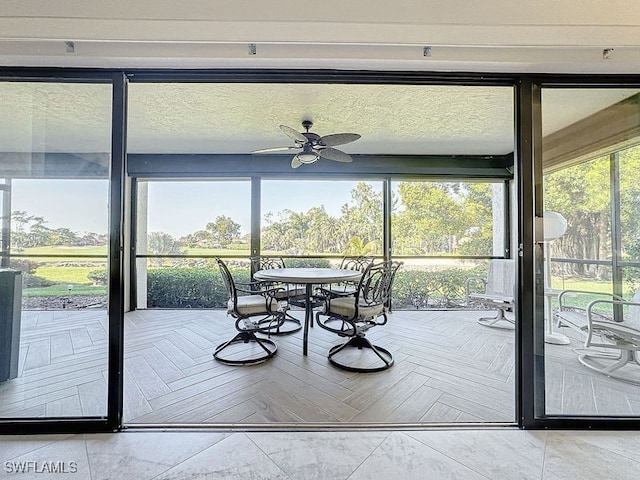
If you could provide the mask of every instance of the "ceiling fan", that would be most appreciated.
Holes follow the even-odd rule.
[[[253,151],[253,154],[283,152],[297,150],[302,150],[294,156],[291,162],[291,168],[297,168],[304,164],[310,164],[315,162],[320,158],[346,163],[353,161],[352,157],[344,152],[332,147],[349,143],[359,139],[361,135],[353,133],[344,133],[321,136],[309,131],[313,124],[310,120],[303,120],[302,125],[306,131],[301,133],[292,128],[285,125],[280,125],[280,129],[289,137],[294,140],[295,146],[274,147]]]

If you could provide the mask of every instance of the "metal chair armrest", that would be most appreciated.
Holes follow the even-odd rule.
[[[472,292],[471,289],[471,283],[474,282],[481,282],[483,286],[483,291],[486,291],[487,280],[486,279],[482,277],[475,276],[473,277],[469,277],[465,282],[466,303],[469,304],[469,297]]]
[[[605,292],[586,291],[584,290],[567,289],[562,291],[558,294],[558,306],[561,311],[566,308],[571,308],[578,309],[586,311],[588,309],[579,307],[573,306],[567,304],[563,301],[565,296],[567,296],[571,298],[575,298],[579,295],[597,295],[602,296],[611,297],[611,300],[601,300],[604,301],[624,301],[624,299],[614,294]]]
[[[274,298],[276,293],[285,290],[281,287],[276,287],[272,288],[265,288],[258,290],[250,290],[238,288],[237,289],[238,292],[247,293],[253,295],[260,295],[266,298],[267,296]]]
[[[632,306],[640,306],[640,303],[633,302],[622,300],[604,300],[595,300],[589,303],[586,309],[589,318],[591,318],[593,309],[596,305],[601,304],[615,305]]]

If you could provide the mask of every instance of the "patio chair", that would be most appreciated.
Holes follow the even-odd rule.
[[[622,369],[630,363],[640,367],[640,289],[629,302],[616,295],[575,290],[565,290],[558,295],[559,308],[555,315],[559,325],[573,328],[584,335],[584,348],[574,350],[578,355],[579,362],[590,369],[610,377],[640,386],[640,369]],[[622,314],[622,319],[610,318],[616,306]],[[580,307],[585,297],[589,302],[586,307]],[[608,310],[605,314],[603,307]]]
[[[300,330],[302,327],[301,321],[290,314],[290,305],[304,306],[305,290],[304,286],[285,284],[278,284],[274,282],[266,282],[256,282],[278,289],[275,293],[275,298],[279,301],[285,316],[283,325],[272,328],[270,333],[276,335],[285,335],[294,333]],[[255,271],[261,270],[287,268],[283,257],[266,257],[260,256],[251,258]]]
[[[216,360],[226,364],[235,365],[244,365],[262,362],[274,356],[277,352],[277,345],[271,340],[257,337],[255,333],[265,333],[274,327],[281,326],[284,322],[284,314],[281,310],[275,295],[277,288],[268,288],[256,289],[254,283],[244,284],[235,282],[226,264],[221,259],[216,258],[229,298],[227,304],[227,313],[236,319],[235,327],[238,332],[236,336],[230,340],[217,346],[213,355]],[[247,346],[254,343],[256,348],[233,348],[234,345],[243,344]],[[249,288],[238,288],[238,285],[249,286]],[[242,292],[248,295],[237,295]]]
[[[339,268],[342,269],[364,272],[367,268],[374,261],[374,257],[370,256],[344,256],[341,261]],[[341,283],[329,285],[327,289],[337,294],[349,293],[354,294],[357,288],[357,282],[341,282]]]
[[[320,290],[324,296],[322,310],[316,313],[316,323],[322,328],[343,337],[349,338],[345,343],[331,347],[327,356],[331,364],[346,370],[358,372],[376,372],[390,368],[394,362],[392,354],[386,349],[372,344],[366,337],[366,333],[370,328],[387,324],[387,307],[394,276],[401,264],[397,262],[371,263],[365,270],[354,293],[337,293],[328,289]]]
[[[510,259],[494,259],[490,261],[487,277],[471,277],[465,282],[467,307],[474,302],[498,311],[495,317],[483,317],[478,319],[478,323],[487,327],[509,329],[515,329],[515,321],[505,316],[505,311],[513,309],[514,303],[515,279],[515,261]],[[478,285],[482,285],[482,289],[477,289]]]

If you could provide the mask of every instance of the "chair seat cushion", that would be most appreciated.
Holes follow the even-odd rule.
[[[355,297],[347,297],[345,298],[336,298],[331,300],[329,304],[329,310],[325,313],[351,318],[355,315]],[[361,304],[358,309],[358,318],[372,318],[383,313],[384,309],[384,305],[380,304],[380,305],[369,306]]]
[[[475,293],[469,294],[469,298],[472,299],[487,302],[501,303],[505,303],[512,304],[513,302],[513,296],[508,296],[497,294]]]
[[[622,323],[605,321],[593,321],[592,325],[594,330],[602,333],[606,336],[628,342],[640,347],[640,331],[623,322]]]
[[[250,315],[263,313],[268,314],[277,312],[279,308],[279,304],[275,298],[266,299],[260,295],[251,295],[247,296],[241,296],[237,297],[237,310],[240,315]],[[233,301],[231,298],[228,302],[228,313],[233,313]]]
[[[569,311],[563,310],[556,313],[558,320],[560,324],[568,326],[578,331],[586,331],[588,327],[588,320],[585,312],[581,312]]]

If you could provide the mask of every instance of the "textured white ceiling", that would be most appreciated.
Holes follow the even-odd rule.
[[[141,84],[131,83],[129,96],[128,150],[133,153],[247,153],[256,149],[294,144],[277,128],[281,123],[302,131],[301,121],[308,118],[314,122],[313,131],[321,135],[355,131],[363,136],[360,140],[340,148],[351,154],[474,154],[478,155],[505,154],[513,151],[514,137],[513,89],[507,87],[295,84]],[[83,84],[3,83],[0,88],[0,151],[106,152],[110,150],[110,115],[111,87],[107,85]],[[628,89],[573,90],[545,89],[543,95],[543,126],[546,135],[639,91]]]
[[[638,73],[640,12],[637,0],[530,0],[523,2],[508,0],[394,0],[326,0],[317,5],[297,0],[189,0],[183,3],[172,0],[1,0],[0,5],[0,65],[37,66],[188,68],[328,68],[476,72]],[[247,43],[258,44],[257,55],[247,55]],[[421,51],[424,45],[432,46],[432,56],[425,60]],[[65,41],[75,41],[75,52],[67,52]],[[615,52],[603,59],[603,50],[612,48]]]
[[[301,120],[308,119],[314,122],[313,131],[321,135],[346,132],[362,134],[361,140],[342,148],[351,153],[394,154],[433,154],[506,153],[513,150],[513,134],[512,88],[364,85],[219,84],[131,84],[130,101],[129,149],[133,152],[152,152],[245,153],[260,148],[294,144],[277,128],[281,123],[302,131]]]

